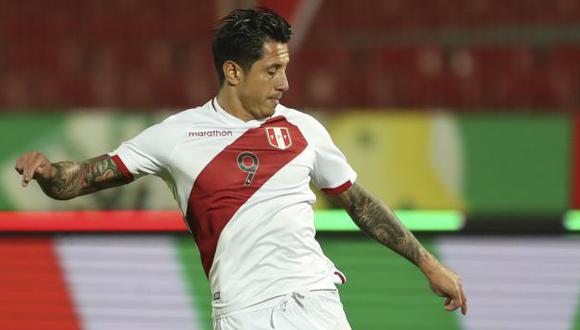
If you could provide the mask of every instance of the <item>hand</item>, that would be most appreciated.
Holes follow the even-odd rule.
[[[22,175],[22,186],[26,187],[31,180],[34,179],[44,181],[50,180],[56,176],[56,170],[52,164],[43,154],[36,152],[27,152],[18,158],[14,167],[17,172]]]
[[[445,310],[449,311],[453,311],[461,307],[461,313],[466,316],[467,310],[467,302],[460,278],[457,274],[440,264],[437,265],[437,266],[425,273],[426,276],[430,284],[432,291],[439,296],[446,298],[444,306]]]

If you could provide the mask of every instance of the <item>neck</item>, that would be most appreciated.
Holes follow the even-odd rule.
[[[219,105],[227,112],[233,116],[245,122],[256,119],[250,112],[246,110],[242,102],[233,88],[223,87],[219,91],[217,97],[217,101]]]

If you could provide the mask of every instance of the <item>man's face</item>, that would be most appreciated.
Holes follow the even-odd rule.
[[[288,81],[286,75],[286,69],[289,62],[289,50],[287,44],[273,41],[266,41],[263,46],[263,56],[253,64],[251,68],[244,74],[238,86],[238,94],[244,108],[252,118],[257,119],[267,118],[273,114],[276,106],[282,97],[283,93],[289,89]]]

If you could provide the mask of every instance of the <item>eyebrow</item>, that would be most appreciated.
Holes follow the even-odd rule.
[[[266,69],[276,68],[277,69],[283,66],[282,64],[278,63],[274,63],[272,64],[267,66]]]
[[[277,69],[283,67],[284,65],[288,65],[290,62],[290,60],[288,60],[288,61],[284,63],[276,62],[266,66],[266,69],[275,68]]]

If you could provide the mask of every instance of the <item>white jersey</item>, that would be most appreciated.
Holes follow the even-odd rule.
[[[356,179],[356,175],[323,126],[310,115],[278,105],[270,118],[245,122],[229,114],[214,99],[199,107],[181,112],[149,128],[110,153],[120,169],[131,179],[150,173],[161,177],[170,187],[199,249],[204,269],[209,279],[213,297],[213,316],[223,315],[298,289],[323,289],[334,288],[333,278],[334,267],[324,254],[315,238],[313,204],[316,198],[309,186],[311,180],[326,193],[339,193],[349,188]]]

